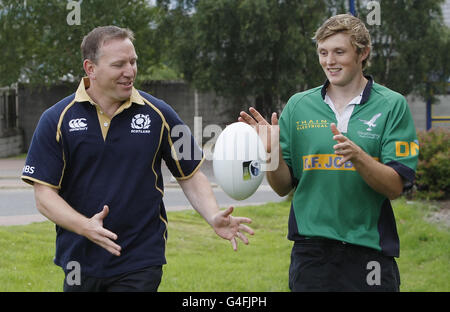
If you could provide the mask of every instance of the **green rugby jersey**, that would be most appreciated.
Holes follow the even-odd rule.
[[[329,105],[324,102],[328,80],[324,85],[292,96],[285,107],[280,117],[280,143],[283,153],[283,157],[289,167],[296,187],[292,202],[289,223],[288,239],[295,240],[303,236],[324,237],[377,249],[390,256],[399,256],[399,241],[393,212],[389,199],[374,190],[364,181],[351,162],[339,165],[340,156],[336,155],[333,148],[336,143],[330,128],[331,123],[338,123],[335,114]],[[367,77],[369,81],[362,95],[361,103],[355,106],[348,122],[347,133],[343,133],[373,158],[391,167],[403,177],[406,187],[411,187],[414,180],[419,148],[414,123],[407,102],[403,96],[374,82],[371,77]]]

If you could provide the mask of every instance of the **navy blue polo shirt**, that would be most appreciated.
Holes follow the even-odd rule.
[[[163,201],[164,189],[161,163],[163,159],[176,179],[188,179],[198,170],[203,160],[203,155],[187,127],[172,108],[163,101],[134,88],[130,99],[121,105],[110,120],[89,97],[85,89],[89,87],[89,79],[84,77],[75,93],[65,98],[45,111],[41,117],[33,136],[22,175],[24,181],[31,184],[37,182],[59,190],[59,195],[74,209],[89,218],[102,210],[104,205],[108,205],[110,210],[102,226],[118,235],[116,243],[122,247],[121,256],[115,256],[86,238],[57,226],[56,249],[54,262],[65,270],[68,262],[75,261],[80,263],[82,274],[95,277],[109,277],[148,266],[166,264],[165,249],[167,237],[167,217]],[[177,131],[171,131],[177,126]]]

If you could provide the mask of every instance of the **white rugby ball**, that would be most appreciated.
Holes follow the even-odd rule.
[[[216,141],[213,156],[213,169],[216,181],[227,194],[234,199],[241,200],[248,198],[257,190],[263,179],[264,173],[261,169],[262,162],[265,157],[265,150],[262,142],[254,128],[243,122],[236,122],[227,126],[221,133]]]

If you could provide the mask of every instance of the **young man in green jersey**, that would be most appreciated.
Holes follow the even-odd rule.
[[[369,60],[371,48],[370,34],[362,21],[348,13],[329,18],[317,31],[315,37],[319,61],[327,78],[325,85],[293,95],[284,108],[279,121],[275,112],[271,115],[271,125],[254,109],[250,107],[250,115],[242,111],[238,119],[260,129],[262,125],[270,130],[259,133],[270,133],[272,142],[266,142],[267,153],[279,153],[280,162],[277,169],[266,173],[269,183],[280,196],[287,195],[294,187],[294,194],[291,206],[288,238],[294,242],[289,273],[289,285],[292,291],[398,291],[400,283],[399,273],[394,257],[399,257],[399,241],[395,220],[390,201],[400,196],[403,190],[411,186],[414,180],[419,148],[414,125],[405,97],[375,82],[372,77],[362,74]]]

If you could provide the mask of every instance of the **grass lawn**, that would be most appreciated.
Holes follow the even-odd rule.
[[[288,270],[292,243],[286,239],[289,210],[289,202],[252,207],[236,208],[234,215],[247,216],[253,219],[252,227],[256,233],[250,240],[250,245],[239,244],[237,253],[233,251],[229,242],[218,238],[200,216],[193,211],[169,212],[169,238],[166,253],[168,264],[164,266],[164,275],[159,291],[163,292],[180,291],[231,291],[282,291],[288,291]],[[426,221],[426,216],[433,212],[433,205],[417,203],[409,204],[403,198],[393,202],[401,243],[401,255],[398,261],[402,282],[401,291],[450,291],[450,229],[440,224],[432,224]],[[53,263],[55,233],[53,223],[44,222],[23,226],[0,226],[0,246],[3,254],[0,260],[0,291],[62,291],[63,271]]]

